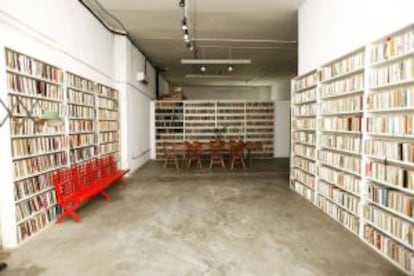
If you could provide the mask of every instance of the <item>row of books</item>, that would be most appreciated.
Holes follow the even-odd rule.
[[[69,147],[71,148],[85,146],[92,145],[96,143],[96,136],[94,133],[91,133],[87,134],[71,134],[69,138]]]
[[[118,113],[117,111],[103,110],[99,110],[99,120],[118,120]]]
[[[372,63],[384,61],[396,56],[409,52],[414,50],[414,33],[413,29],[408,31],[394,36],[391,36],[379,43],[371,46],[370,52],[371,54],[370,59]]]
[[[63,82],[63,72],[58,68],[44,63],[33,58],[13,51],[9,49],[6,49],[6,65],[9,69],[14,70],[40,78],[41,78],[56,82]]]
[[[294,132],[293,135],[294,141],[298,142],[302,142],[303,143],[315,145],[316,143],[316,134],[311,132],[302,132],[298,131],[300,132]]]
[[[184,102],[182,101],[157,101],[155,102],[155,106],[156,108],[165,109],[171,108],[176,109],[181,109],[183,108]]]
[[[322,195],[348,210],[355,214],[359,213],[358,212],[359,199],[356,197],[347,193],[342,190],[337,188],[333,185],[322,181],[319,181],[318,186],[318,192]]]
[[[25,221],[17,226],[17,232],[18,242],[20,242],[26,239],[34,234],[39,231],[43,229],[56,219],[59,214],[57,206],[50,208],[30,219]]]
[[[89,120],[70,120],[69,123],[69,131],[77,133],[78,132],[90,132],[95,131],[95,125],[93,121]]]
[[[14,198],[16,201],[19,200],[26,198],[36,193],[38,193],[53,186],[52,181],[52,174],[43,174],[38,176],[22,180],[23,181],[16,181],[15,183],[14,194]]]
[[[61,136],[55,137],[40,137],[28,139],[12,139],[12,157],[18,157],[37,154],[42,154],[55,151],[64,150],[66,146],[65,138]]]
[[[18,116],[27,117],[32,116],[36,117],[42,115],[45,110],[56,112],[63,116],[63,111],[62,104],[58,102],[38,100],[38,99],[27,98],[15,96],[14,95],[10,97],[10,108],[12,112],[13,116]]]
[[[304,103],[316,101],[317,93],[316,94],[316,89],[310,89],[300,93],[296,93],[293,97],[293,100],[295,104],[299,105]]]
[[[323,81],[328,80],[337,76],[349,73],[355,71],[364,67],[364,52],[360,52],[358,53],[353,55],[349,57],[342,59],[339,61],[335,62],[332,64],[322,67],[320,71],[320,80]]]
[[[115,100],[113,100],[105,98],[100,98],[98,102],[98,107],[103,109],[118,110],[118,102]]]
[[[293,107],[293,112],[294,116],[312,116],[316,115],[317,107],[317,105],[313,103],[314,104],[297,105]]]
[[[196,110],[200,108],[215,108],[215,102],[184,102],[185,109],[186,108],[194,108],[194,110]]]
[[[389,134],[400,135],[414,135],[414,114],[408,114],[406,115],[389,115],[383,116],[367,117],[367,131],[373,133]]]
[[[376,203],[382,206],[393,210],[409,218],[414,218],[414,197],[393,189],[370,183],[368,186],[368,193],[367,198],[371,201]]]
[[[215,122],[215,116],[191,116],[189,115],[184,117],[186,121],[193,121],[191,120],[198,121],[210,121]]]
[[[182,114],[176,115],[167,115],[161,114],[163,115],[156,115],[155,120],[160,121],[182,121],[183,119],[183,118]]]
[[[414,242],[414,225],[403,220],[399,218],[372,205],[366,205],[364,209],[364,218],[375,226],[384,232],[399,239],[401,241],[413,248]]]
[[[172,121],[174,122],[162,121],[156,121],[155,123],[156,127],[169,127],[182,128],[183,126],[183,122],[176,122]]]
[[[216,112],[215,109],[185,109],[184,115],[185,113],[186,117],[188,115],[202,114],[209,115],[215,115]],[[234,110],[227,110],[229,114],[230,113],[235,113]],[[221,113],[225,113],[225,109],[224,111],[223,109]]]
[[[273,114],[268,114],[270,115],[246,115],[246,124],[250,124],[255,125],[261,122],[262,121],[273,122],[274,118]]]
[[[369,155],[391,160],[409,162],[414,162],[414,143],[401,142],[388,140],[381,140],[371,139],[365,141],[365,153]]]
[[[42,126],[36,123],[33,119],[23,118],[13,118],[10,120],[11,126],[11,134],[14,135],[26,135],[49,134],[59,134],[64,132],[64,127],[62,126],[51,127],[46,124]]]
[[[99,121],[99,130],[102,131],[119,131],[118,126],[118,122],[110,121]]]
[[[70,118],[87,118],[93,120],[95,119],[95,109],[90,107],[79,106],[75,105],[69,105],[69,114]]]
[[[220,123],[230,121],[232,122],[232,124],[244,125],[245,119],[245,117],[243,116],[217,116],[217,121],[220,121],[217,123]]]
[[[361,187],[361,180],[360,178],[328,167],[322,166],[320,166],[318,171],[320,179],[324,180],[326,182],[331,183],[340,188],[353,194],[357,195],[360,193]]]
[[[310,74],[294,81],[294,90],[297,91],[303,90],[309,87],[311,87],[317,84],[318,78],[317,74],[315,73],[311,73],[313,74]]]
[[[294,128],[298,130],[305,129],[309,130],[310,129],[316,129],[316,119],[312,118],[308,118],[304,119],[295,119],[293,123],[294,124]]]
[[[37,195],[27,200],[21,202],[16,205],[16,218],[18,222],[19,222],[40,211],[43,209],[46,209],[54,205],[57,203],[56,196],[55,192],[53,190],[39,195]]]
[[[331,97],[357,91],[363,90],[364,86],[364,74],[362,73],[360,74],[356,74],[349,77],[332,82],[321,85],[319,89],[320,97],[322,98]]]
[[[359,225],[359,220],[357,217],[346,211],[342,208],[338,206],[338,205],[327,199],[325,197],[319,196],[317,202],[317,206],[325,212],[334,219],[342,224],[353,232],[357,234],[358,233]]]
[[[179,114],[177,115],[183,114],[183,109],[181,108],[156,108],[155,110],[155,114],[159,115],[168,114]]]
[[[101,86],[99,90],[98,88],[99,94],[99,95],[116,100],[118,99],[118,91],[111,88],[105,86]]]
[[[70,149],[69,157],[71,164],[77,163],[89,160],[92,158],[96,157],[96,147],[85,147],[87,148],[82,148],[71,150]]]
[[[345,131],[360,132],[361,130],[362,119],[361,116],[347,116],[345,117],[329,117],[323,118],[319,120],[319,128],[323,131]]]
[[[60,86],[39,80],[26,77],[16,74],[8,72],[7,75],[7,87],[10,92],[18,93],[23,95],[49,98],[47,99],[62,100],[63,98],[63,88]]]
[[[88,80],[84,78],[71,73],[67,73],[66,78],[67,84],[71,87],[84,91],[91,93],[94,93],[95,89],[95,83],[92,81]],[[68,89],[68,91],[72,92],[74,90]]]
[[[310,173],[311,174],[316,175],[317,168],[315,163],[306,159],[296,156],[295,155],[293,162],[294,166],[303,170]]]
[[[115,143],[111,143],[101,144],[99,147],[99,152],[102,154],[106,154],[119,151],[119,143],[117,142],[113,142]]]
[[[316,155],[316,149],[313,147],[303,146],[305,145],[296,144],[293,149],[295,154],[299,156],[304,157],[311,159],[315,159]]]
[[[68,89],[67,97],[70,104],[75,104],[94,107],[95,105],[95,96],[90,94],[85,93],[76,91],[77,90]]]
[[[354,96],[350,97],[343,98],[336,100],[324,101],[321,105],[321,113],[323,114],[351,112],[355,112],[360,111],[362,112],[363,104],[363,100],[362,96]]]
[[[186,129],[189,128],[204,128],[206,127],[214,129],[215,127],[215,122],[212,121],[202,122],[186,121],[185,124]],[[180,123],[176,123],[174,124],[178,124]]]
[[[61,152],[62,153],[49,154],[51,155],[38,156],[33,158],[15,161],[14,162],[14,172],[15,178],[30,176],[32,174],[63,166],[67,164],[67,159],[65,153]]]
[[[380,93],[372,93],[368,96],[367,101],[367,106],[368,110],[372,110],[373,111],[386,109],[399,108],[414,108],[414,91],[413,87],[403,87],[405,88],[400,88]]]
[[[322,147],[326,147],[333,148],[340,150],[347,151],[355,153],[359,153],[361,150],[361,138],[359,137],[350,136],[346,136],[330,134],[322,134],[321,133],[319,142]]]
[[[366,175],[370,178],[382,182],[388,183],[388,185],[404,188],[408,190],[414,191],[414,171],[409,170],[401,167],[380,163],[371,160],[366,163]]]
[[[310,201],[313,201],[314,192],[311,189],[297,181],[294,181],[294,188],[296,192],[306,199]]]
[[[366,225],[364,229],[364,239],[370,244],[377,249],[400,265],[410,274],[414,273],[414,253],[410,250],[404,247],[379,231],[372,227],[373,226]]]
[[[360,174],[361,170],[361,160],[359,157],[355,157],[346,155],[339,153],[323,150],[319,150],[321,151],[318,151],[318,156],[319,160],[325,164],[330,166],[334,166],[336,168],[345,170],[356,174]]]
[[[106,143],[110,142],[119,141],[119,133],[117,132],[105,132],[103,133],[99,133],[99,143]]]
[[[410,58],[402,61],[396,62],[386,66],[381,67],[371,71],[369,77],[369,83],[371,87],[375,87],[388,84],[400,82],[401,81],[410,80],[414,78],[414,58]]]

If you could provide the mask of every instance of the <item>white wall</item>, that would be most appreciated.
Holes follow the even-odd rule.
[[[289,157],[290,153],[290,101],[275,101],[275,112],[274,129],[275,133],[274,150],[274,157],[279,158],[285,158]]]
[[[414,22],[413,12],[414,10],[414,0],[408,0],[311,0],[307,0],[299,10],[299,21],[298,40],[299,44],[298,55],[298,73],[299,75],[307,72],[344,54],[373,41]]]
[[[103,27],[78,1],[70,0],[0,0],[0,62],[0,87],[0,98],[7,101],[7,93],[5,81],[4,54],[3,47],[8,47],[32,56],[84,77],[104,84],[119,89],[120,93],[121,121],[121,160],[122,166],[134,170],[144,164],[149,158],[150,142],[150,102],[155,96],[155,69],[147,63],[147,72],[150,81],[148,85],[143,85],[136,80],[136,73],[144,69],[144,56],[123,36],[114,35]],[[0,187],[1,235],[4,247],[12,247],[16,245],[15,236],[15,212],[13,196],[12,169],[9,130],[9,121],[0,130],[0,141],[3,148],[0,157],[0,165],[4,170]],[[5,113],[0,106],[0,121]]]

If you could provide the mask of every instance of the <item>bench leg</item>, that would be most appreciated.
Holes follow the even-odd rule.
[[[109,194],[107,192],[103,191],[99,193],[105,198],[105,199],[109,201],[110,199],[111,201],[111,198]]]
[[[57,219],[57,223],[61,223],[65,217],[70,216],[77,222],[79,222],[81,219],[79,215],[75,212],[75,210],[78,205],[78,204],[71,207],[63,206],[61,206],[63,210],[63,214]]]

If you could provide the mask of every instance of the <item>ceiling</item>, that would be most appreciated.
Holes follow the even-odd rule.
[[[297,10],[305,0],[186,0],[190,34],[196,46],[196,51],[191,52],[184,43],[180,26],[183,15],[183,8],[179,8],[179,0],[94,0],[109,13],[120,22],[141,50],[157,68],[161,71],[168,81],[176,85],[237,85],[244,84],[259,85],[268,82],[280,75],[295,75],[297,64]],[[187,74],[201,75],[200,65],[180,65],[181,58],[208,58],[229,59],[251,59],[252,63],[248,65],[237,65],[232,73],[227,72],[225,65],[208,66],[205,74],[214,76],[210,78],[185,78]]]

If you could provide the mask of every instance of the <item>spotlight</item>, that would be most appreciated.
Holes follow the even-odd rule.
[[[228,72],[230,72],[234,71],[234,67],[231,65],[230,64],[227,68]]]
[[[184,32],[183,39],[187,42],[191,41],[190,40],[190,37],[188,31],[189,30],[185,30]]]
[[[207,71],[207,67],[204,65],[203,64],[200,68],[201,73],[202,72],[206,72]]]
[[[183,7],[181,8],[185,7],[185,0],[180,0],[179,3],[179,7]]]
[[[190,41],[186,43],[187,48],[191,51],[192,51],[194,50],[194,46]]]
[[[187,21],[186,18],[183,18],[182,21],[181,30],[184,31],[188,30],[187,22],[185,21]]]

